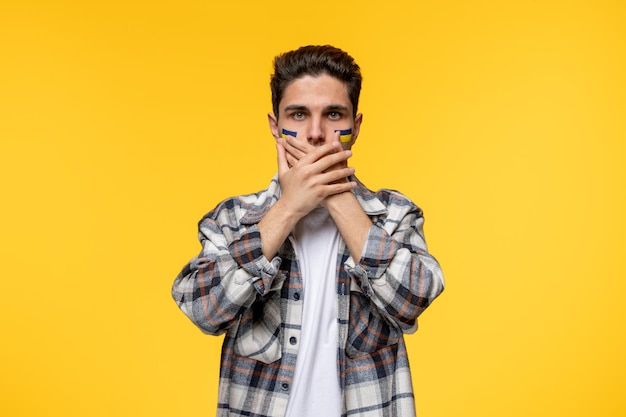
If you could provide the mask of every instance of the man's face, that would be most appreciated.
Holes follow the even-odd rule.
[[[296,139],[318,146],[336,138],[336,130],[352,129],[352,139],[347,142],[342,142],[343,149],[350,149],[358,135],[362,118],[361,113],[353,118],[353,109],[348,94],[346,85],[336,78],[324,74],[316,77],[307,75],[292,82],[284,91],[279,107],[279,116],[269,115],[270,128],[274,137],[279,139],[283,129],[297,133]]]

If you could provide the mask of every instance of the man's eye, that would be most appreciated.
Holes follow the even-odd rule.
[[[297,120],[301,120],[304,119],[304,115],[305,116],[303,112],[294,112],[292,115],[293,118]]]
[[[330,112],[328,115],[329,118],[335,120],[339,119],[341,118],[341,114],[338,112]]]

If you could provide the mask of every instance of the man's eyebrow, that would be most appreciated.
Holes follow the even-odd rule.
[[[289,105],[284,108],[284,111],[308,111],[308,109],[306,106],[297,104],[291,104],[293,105]]]
[[[348,107],[344,105],[334,104],[332,105],[327,106],[323,109],[327,112],[332,111],[342,111],[346,112],[348,111]]]

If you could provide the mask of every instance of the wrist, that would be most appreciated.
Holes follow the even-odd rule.
[[[284,207],[284,203],[279,199],[262,218],[258,225],[261,238],[263,255],[270,260],[278,251],[299,219],[295,214]]]
[[[272,206],[268,212],[269,215],[271,211],[271,214],[275,221],[277,221],[284,225],[285,228],[291,230],[295,225],[306,213],[301,213],[297,206],[291,202],[283,196],[277,200],[275,204]]]
[[[334,194],[329,196],[324,199],[323,204],[327,209],[332,210],[342,210],[342,207],[345,207],[354,201],[358,203],[355,198],[351,191],[345,191],[340,193]]]

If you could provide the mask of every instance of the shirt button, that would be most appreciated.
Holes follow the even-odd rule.
[[[298,301],[300,298],[300,293],[296,292],[293,296],[294,300]]]
[[[289,384],[287,383],[283,383],[282,382],[281,387],[283,391],[287,391],[289,388]]]
[[[289,340],[290,344],[295,345],[297,342],[297,338],[292,336]]]

